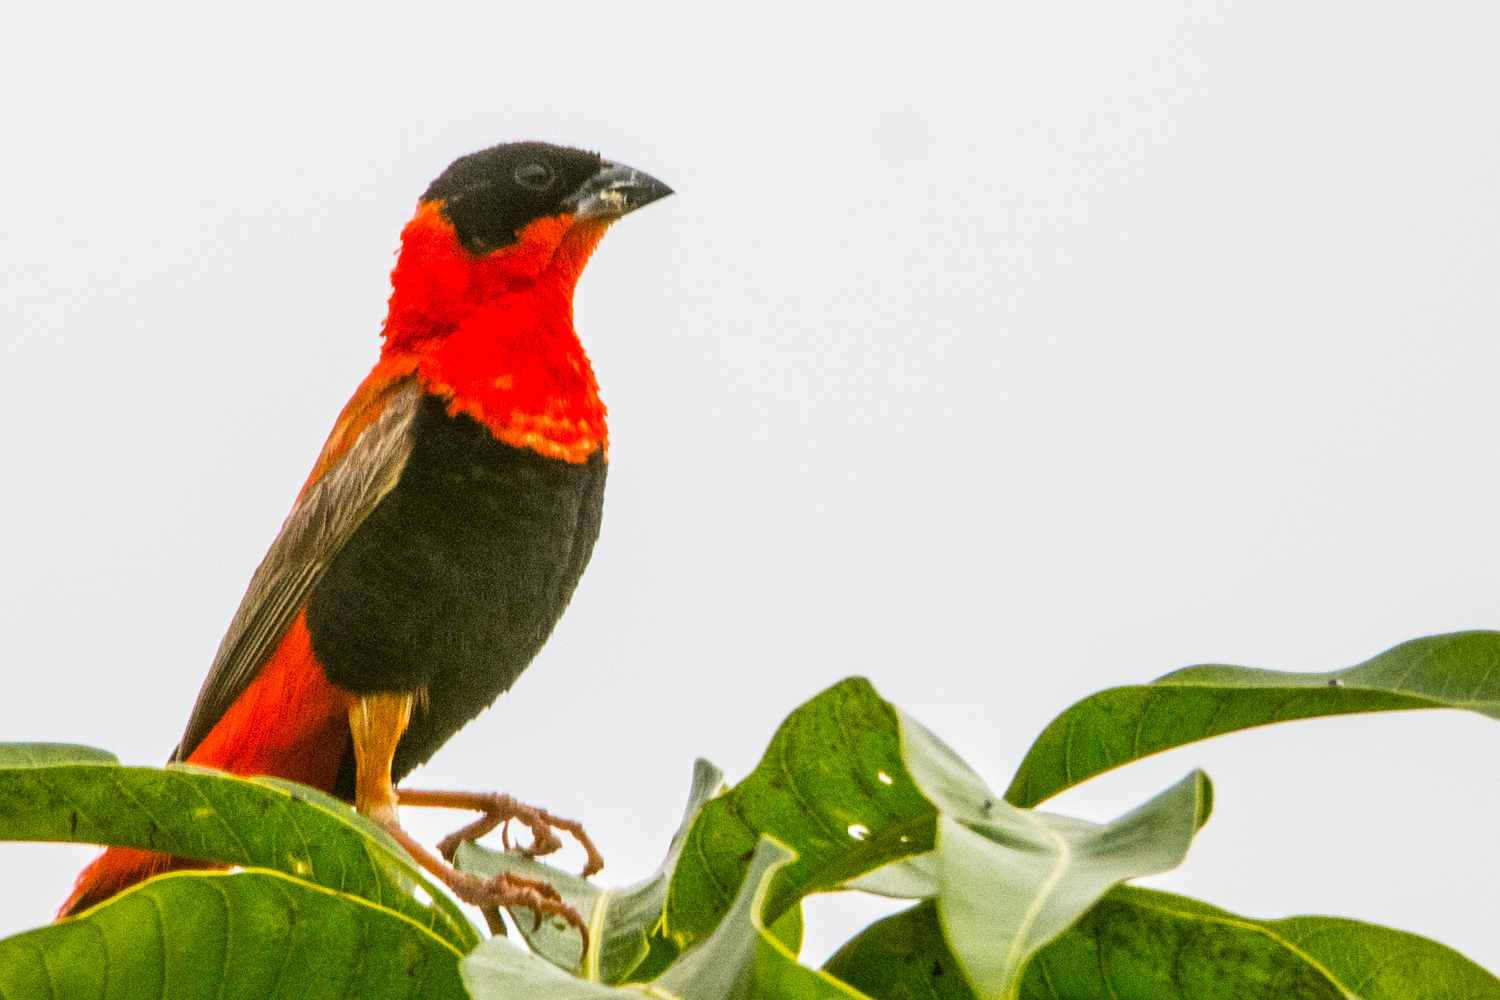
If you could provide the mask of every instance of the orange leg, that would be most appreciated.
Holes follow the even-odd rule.
[[[358,812],[387,827],[399,826],[398,799],[391,777],[391,765],[397,745],[408,725],[415,698],[412,694],[379,693],[359,698],[349,709],[349,720],[356,765],[356,788],[355,805]]]
[[[460,899],[483,910],[493,932],[504,925],[498,919],[498,908],[519,906],[533,911],[538,928],[544,914],[558,915],[581,933],[585,955],[589,945],[586,925],[576,909],[562,902],[556,890],[546,883],[506,873],[487,880],[462,873],[418,844],[400,827],[397,803],[475,809],[487,813],[477,822],[444,840],[440,848],[450,861],[458,840],[480,836],[511,819],[518,819],[533,831],[532,853],[547,853],[561,846],[551,827],[569,830],[584,844],[589,858],[586,876],[602,867],[602,859],[578,824],[514,802],[509,796],[437,792],[397,792],[391,780],[391,765],[397,744],[408,725],[415,695],[379,693],[359,698],[348,712],[356,763],[356,810],[383,826],[419,864],[449,888]]]

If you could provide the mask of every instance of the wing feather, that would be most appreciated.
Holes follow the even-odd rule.
[[[347,440],[351,414],[345,413],[318,464],[323,473],[308,483],[255,574],[223,639],[173,760],[185,760],[215,726],[263,668],[330,562],[398,480],[412,449],[410,429],[421,394],[413,379],[401,379],[384,391],[373,393],[369,409],[353,416],[362,426],[353,442]]]

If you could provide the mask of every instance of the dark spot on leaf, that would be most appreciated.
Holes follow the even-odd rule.
[[[777,790],[781,790],[783,787],[782,782],[778,779],[771,779],[768,783],[771,788]]]
[[[294,905],[287,910],[287,921],[289,927],[295,927],[297,920],[297,911]]]
[[[78,813],[75,811],[70,814],[70,835],[76,835],[78,823]]]
[[[1328,683],[1328,687],[1343,687],[1344,685],[1342,680],[1338,678],[1331,678]]]
[[[741,864],[748,864],[752,859],[754,855],[754,851],[752,850],[744,853],[737,859]]]
[[[983,804],[983,809],[986,814],[990,813],[993,808],[993,801],[989,799],[986,799]]]
[[[932,974],[934,978],[942,976],[944,973],[940,960],[934,959],[933,963]]]

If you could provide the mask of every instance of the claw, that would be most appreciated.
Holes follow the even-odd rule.
[[[467,876],[455,881],[451,887],[461,899],[484,910],[519,907],[531,910],[534,915],[533,933],[540,929],[544,915],[557,915],[578,930],[583,939],[584,952],[588,946],[588,932],[582,917],[577,909],[563,902],[556,889],[547,883],[507,873],[502,873],[486,881]]]
[[[508,873],[502,873],[487,880],[461,872],[434,856],[414,840],[397,823],[381,823],[385,828],[418,863],[445,884],[460,900],[480,908],[484,914],[493,934],[504,934],[503,923],[498,915],[501,908],[519,907],[532,910],[535,918],[533,932],[539,929],[544,915],[558,916],[579,932],[582,940],[582,955],[587,955],[590,941],[586,924],[577,909],[563,902],[556,889],[548,883]]]
[[[439,852],[451,863],[459,842],[475,841],[500,827],[503,847],[510,850],[509,823],[518,821],[527,827],[532,837],[531,845],[522,849],[529,857],[545,856],[561,848],[562,842],[554,830],[566,831],[584,848],[587,858],[582,874],[587,878],[602,870],[604,860],[579,822],[558,817],[540,809],[522,804],[508,795],[489,793],[446,792],[418,790],[399,790],[400,804],[476,810],[484,814],[476,821],[446,837],[438,845]]]

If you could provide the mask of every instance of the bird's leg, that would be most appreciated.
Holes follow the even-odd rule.
[[[400,803],[406,805],[474,810],[484,814],[481,818],[444,838],[438,845],[439,852],[451,862],[458,844],[464,841],[475,841],[503,824],[502,840],[506,849],[510,848],[508,829],[513,819],[530,829],[532,844],[522,850],[529,856],[542,856],[558,850],[562,845],[554,830],[566,831],[584,848],[587,857],[582,876],[589,877],[602,870],[604,860],[579,822],[555,816],[543,810],[523,804],[504,794],[401,789],[398,794]]]
[[[459,871],[421,846],[400,827],[397,802],[413,793],[397,794],[391,779],[391,765],[397,745],[408,724],[416,696],[412,694],[378,693],[358,698],[348,711],[356,765],[356,811],[380,824],[425,869],[454,892],[458,898],[482,909],[491,928],[502,927],[497,910],[518,906],[532,910],[538,928],[544,914],[558,915],[581,933],[585,955],[589,946],[586,924],[575,908],[563,903],[557,891],[549,884],[504,872],[487,881]],[[512,817],[531,825],[531,814],[550,820],[550,815],[517,804]],[[553,820],[560,828],[571,829],[575,824]],[[584,837],[592,861],[598,854]],[[485,832],[504,820],[504,816],[492,822]],[[447,801],[409,804],[447,805]],[[478,827],[488,820],[488,815],[472,826]],[[481,806],[454,805],[458,808],[485,808]],[[415,793],[419,797],[444,793]]]
[[[392,762],[396,748],[409,723],[415,695],[408,693],[377,693],[359,697],[349,709],[349,720],[356,765],[355,810],[386,827],[399,827],[398,799],[391,777]]]

